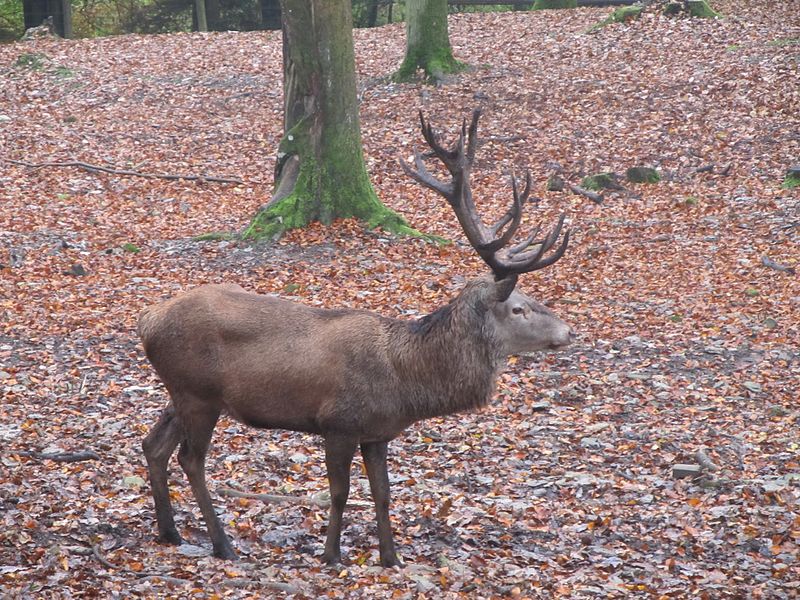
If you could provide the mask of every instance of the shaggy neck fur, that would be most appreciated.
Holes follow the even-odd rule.
[[[449,304],[417,321],[411,322],[396,321],[394,327],[406,329],[396,339],[403,340],[392,349],[393,364],[401,379],[407,382],[406,397],[404,401],[409,417],[416,420],[475,409],[485,406],[493,395],[497,374],[504,358],[500,355],[498,342],[486,324],[486,309],[468,288]]]

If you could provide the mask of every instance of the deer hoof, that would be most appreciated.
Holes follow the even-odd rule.
[[[342,562],[340,553],[330,553],[324,552],[320,560],[325,564],[329,566],[334,566],[338,565]]]
[[[157,539],[160,543],[172,545],[181,545],[183,541],[180,535],[176,529],[170,529],[164,531],[160,533]]]
[[[213,554],[215,557],[224,560],[229,560],[234,561],[238,559],[238,555],[237,554],[229,543],[219,546],[214,545]]]
[[[381,557],[380,562],[382,567],[390,568],[391,567],[398,567],[403,568],[404,564],[398,559],[396,555],[390,555],[392,556]]]

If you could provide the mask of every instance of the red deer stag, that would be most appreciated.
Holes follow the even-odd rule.
[[[447,184],[432,176],[415,149],[415,170],[403,162],[403,168],[414,180],[444,196],[455,212],[469,241],[493,272],[470,282],[449,304],[416,321],[399,320],[357,310],[323,310],[273,297],[249,293],[235,284],[202,286],[142,312],[138,329],[147,355],[172,399],[142,445],[149,469],[160,541],[180,545],[167,485],[167,465],[179,443],[178,461],[187,476],[206,522],[216,558],[232,559],[237,556],[215,512],[205,479],[205,459],[214,427],[223,412],[242,423],[259,428],[295,430],[323,435],[331,498],[330,514],[323,559],[328,564],[339,563],[342,518],[349,491],[350,467],[356,448],[360,445],[377,514],[380,561],[383,566],[399,565],[389,518],[390,487],[387,471],[387,444],[415,421],[484,407],[493,395],[497,375],[509,355],[566,347],[573,338],[571,328],[543,306],[515,289],[518,275],[547,267],[561,258],[568,244],[569,231],[555,250],[547,255],[561,234],[563,215],[549,235],[537,240],[536,233],[509,247],[530,191],[530,174],[521,193],[513,180],[513,205],[493,226],[486,226],[476,212],[468,180],[476,149],[479,111],[475,111],[468,131],[465,122],[456,146],[450,151],[439,144],[436,134],[420,113],[423,137],[453,177]]]

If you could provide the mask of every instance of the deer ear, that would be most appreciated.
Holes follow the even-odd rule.
[[[511,274],[495,282],[496,297],[498,302],[504,302],[509,298],[516,285],[518,277],[516,274]]]

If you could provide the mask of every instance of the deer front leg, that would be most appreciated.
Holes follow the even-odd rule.
[[[324,553],[321,558],[326,564],[333,565],[341,562],[340,542],[344,509],[349,495],[350,479],[350,469],[357,443],[350,438],[334,437],[326,437],[325,441],[326,463],[328,473],[331,501],[329,521]]]
[[[403,566],[401,561],[397,558],[389,516],[390,494],[390,487],[387,468],[387,458],[388,442],[383,442],[361,443],[361,451],[365,464],[372,494],[376,509],[377,526],[379,543],[379,548],[381,565],[385,567]]]

